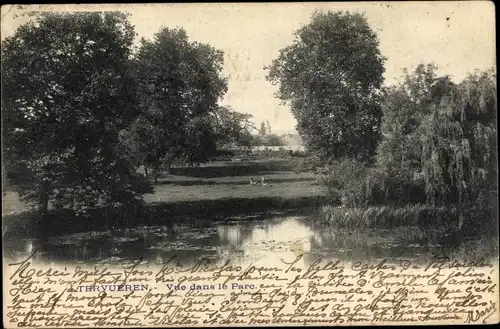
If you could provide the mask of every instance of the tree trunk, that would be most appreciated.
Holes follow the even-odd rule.
[[[49,193],[49,185],[47,182],[43,182],[41,185],[40,196],[40,212],[42,216],[45,216],[46,215],[48,211]]]
[[[147,180],[148,182],[149,180],[149,178],[148,169],[146,165],[144,167],[145,172],[145,176]]]
[[[172,166],[170,161],[169,161],[165,163],[165,167],[166,173],[170,175],[171,173],[171,166]]]
[[[158,165],[155,165],[153,169],[154,169],[154,180],[155,184],[158,183]]]

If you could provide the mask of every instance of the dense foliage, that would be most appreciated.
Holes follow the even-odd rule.
[[[253,135],[252,142],[252,146],[283,146],[286,144],[285,143],[281,137],[275,134],[265,134],[263,135]]]
[[[38,202],[43,213],[47,211],[49,200],[56,206],[70,206],[79,210],[99,204],[120,204],[136,198],[148,190],[147,185],[136,173],[134,167],[117,149],[119,132],[134,120],[138,113],[135,99],[136,87],[129,65],[130,50],[135,34],[125,15],[118,13],[108,13],[41,14],[28,23],[18,28],[14,35],[2,41],[2,111],[3,163],[12,183],[18,186],[21,196],[30,201]]]
[[[371,166],[349,158],[338,161],[327,167],[324,180],[330,191],[332,198],[345,205],[357,206],[375,204],[396,204],[425,203],[455,207],[462,212],[469,212],[473,209],[480,209],[482,215],[487,211],[494,211],[492,205],[497,196],[497,179],[498,171],[496,153],[496,90],[495,75],[492,71],[478,72],[468,76],[459,84],[453,83],[447,76],[437,77],[434,65],[420,65],[411,74],[405,71],[403,82],[386,90],[382,104],[384,113],[382,125],[383,138],[378,145],[375,164]]]
[[[489,206],[497,193],[497,182],[498,168],[497,164],[496,125],[497,104],[496,91],[496,77],[492,71],[475,73],[470,75],[458,85],[448,83],[435,86],[440,94],[444,88],[446,94],[437,102],[431,106],[431,112],[425,118],[421,125],[422,130],[421,137],[422,149],[421,160],[423,177],[429,202],[446,204],[455,202],[463,207],[477,206],[482,207]]]
[[[173,161],[194,165],[208,161],[216,154],[217,146],[235,139],[243,139],[245,129],[250,126],[250,116],[227,109],[223,110],[216,104],[226,91],[226,80],[220,76],[224,54],[208,45],[189,41],[185,31],[181,29],[163,29],[157,33],[152,41],[143,40],[136,54],[132,50],[135,32],[123,13],[92,13],[38,14],[2,42],[2,105],[3,171],[8,177],[8,183],[15,187],[23,199],[38,204],[42,213],[46,214],[50,204],[56,207],[67,207],[80,211],[97,206],[119,206],[141,198],[142,194],[152,192],[148,180],[138,173],[138,167],[144,166],[148,177],[148,168],[154,168],[155,178],[160,165],[165,163],[167,170]]]
[[[219,106],[212,116],[214,131],[218,148],[221,148],[233,145],[246,147],[250,146],[251,136],[251,131],[255,129],[254,123],[252,121],[252,115],[247,113],[240,113],[227,106]]]
[[[190,42],[185,30],[164,28],[156,34],[152,40],[142,39],[140,48],[134,62],[135,75],[138,82],[141,115],[132,132],[137,132],[137,136],[146,169],[151,166],[156,174],[162,162],[167,170],[174,161],[182,160],[189,164],[204,162],[214,155],[216,147],[215,133],[211,124],[211,116],[218,108],[217,102],[227,90],[226,80],[220,76],[223,62],[223,53],[206,44]]]
[[[379,50],[377,37],[362,14],[345,12],[314,13],[311,23],[296,31],[296,38],[293,44],[281,50],[279,56],[270,65],[267,78],[275,84],[279,84],[278,97],[290,106],[298,124],[297,130],[310,150],[315,151],[325,160],[335,160],[346,156],[355,157],[362,161],[368,161],[373,156],[378,138],[381,113],[378,101],[384,73],[384,60]]]

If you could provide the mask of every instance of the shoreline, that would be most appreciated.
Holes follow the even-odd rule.
[[[107,208],[99,208],[91,209],[87,215],[78,215],[70,209],[52,209],[45,218],[41,219],[35,211],[26,211],[19,213],[2,216],[2,228],[7,227],[3,238],[8,239],[26,236],[31,237],[46,236],[48,232],[54,232],[53,236],[65,234],[98,230],[107,230],[117,228],[131,228],[143,225],[173,225],[180,222],[201,223],[212,223],[232,220],[229,218],[239,216],[236,220],[251,220],[274,216],[297,214],[311,214],[311,210],[318,209],[326,203],[326,197],[322,196],[289,198],[275,197],[245,198],[226,198],[210,200],[183,201],[152,203],[146,203],[130,209],[122,209],[118,211]]]

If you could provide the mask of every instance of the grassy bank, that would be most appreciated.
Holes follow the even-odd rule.
[[[408,205],[403,207],[381,206],[352,208],[326,205],[322,207],[321,212],[320,220],[331,227],[354,228],[388,228],[402,226],[429,226],[436,225],[454,227],[458,224],[456,211],[452,209],[434,207],[423,205]]]
[[[472,261],[498,259],[499,246],[498,239],[498,224],[497,217],[489,209],[471,209],[462,214],[463,221],[460,226],[459,215],[456,209],[423,205],[409,205],[401,207],[382,206],[370,207],[351,208],[327,205],[321,207],[315,218],[316,223],[324,227],[324,231],[352,230],[352,232],[371,230],[375,231],[386,230],[396,231],[401,230],[410,233],[402,237],[401,243],[409,245],[441,246],[442,255],[457,260]]]
[[[426,205],[409,205],[400,207],[380,206],[353,208],[326,205],[321,207],[319,213],[316,217],[316,221],[329,229],[392,229],[400,227],[412,227],[432,231],[437,231],[441,232],[440,244],[458,245],[468,241],[480,241],[484,238],[487,243],[485,247],[490,249],[495,246],[489,242],[490,238],[498,239],[498,222],[496,213],[493,209],[477,208],[459,211],[455,208],[437,207]],[[476,246],[471,242],[471,247],[477,248],[480,256],[481,241]]]
[[[321,215],[319,220],[332,227],[359,228],[387,228],[403,226],[417,226],[430,227],[434,226],[447,227],[454,229],[460,228],[475,233],[479,232],[498,231],[497,215],[495,209],[479,208],[471,208],[460,213],[456,207],[438,207],[429,205],[415,204],[417,205],[395,206],[349,207],[325,205],[321,207]]]

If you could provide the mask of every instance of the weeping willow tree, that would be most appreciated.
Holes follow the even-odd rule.
[[[460,209],[481,208],[491,206],[497,198],[496,117],[497,108],[496,101],[496,75],[492,70],[469,75],[464,81],[457,85],[444,78],[435,83],[431,92],[434,101],[430,112],[422,122],[420,135],[422,148],[421,159],[422,171],[428,202],[434,204],[457,205]]]
[[[438,80],[436,72],[438,68],[435,64],[419,64],[413,72],[404,68],[401,82],[384,90],[384,96],[381,105],[383,113],[381,128],[382,138],[377,147],[375,168],[382,179],[382,185],[385,196],[385,202],[404,204],[409,203],[425,203],[425,194],[422,181],[417,178],[421,172],[421,150],[420,137],[422,120],[430,113],[430,107],[432,103],[431,90]]]

